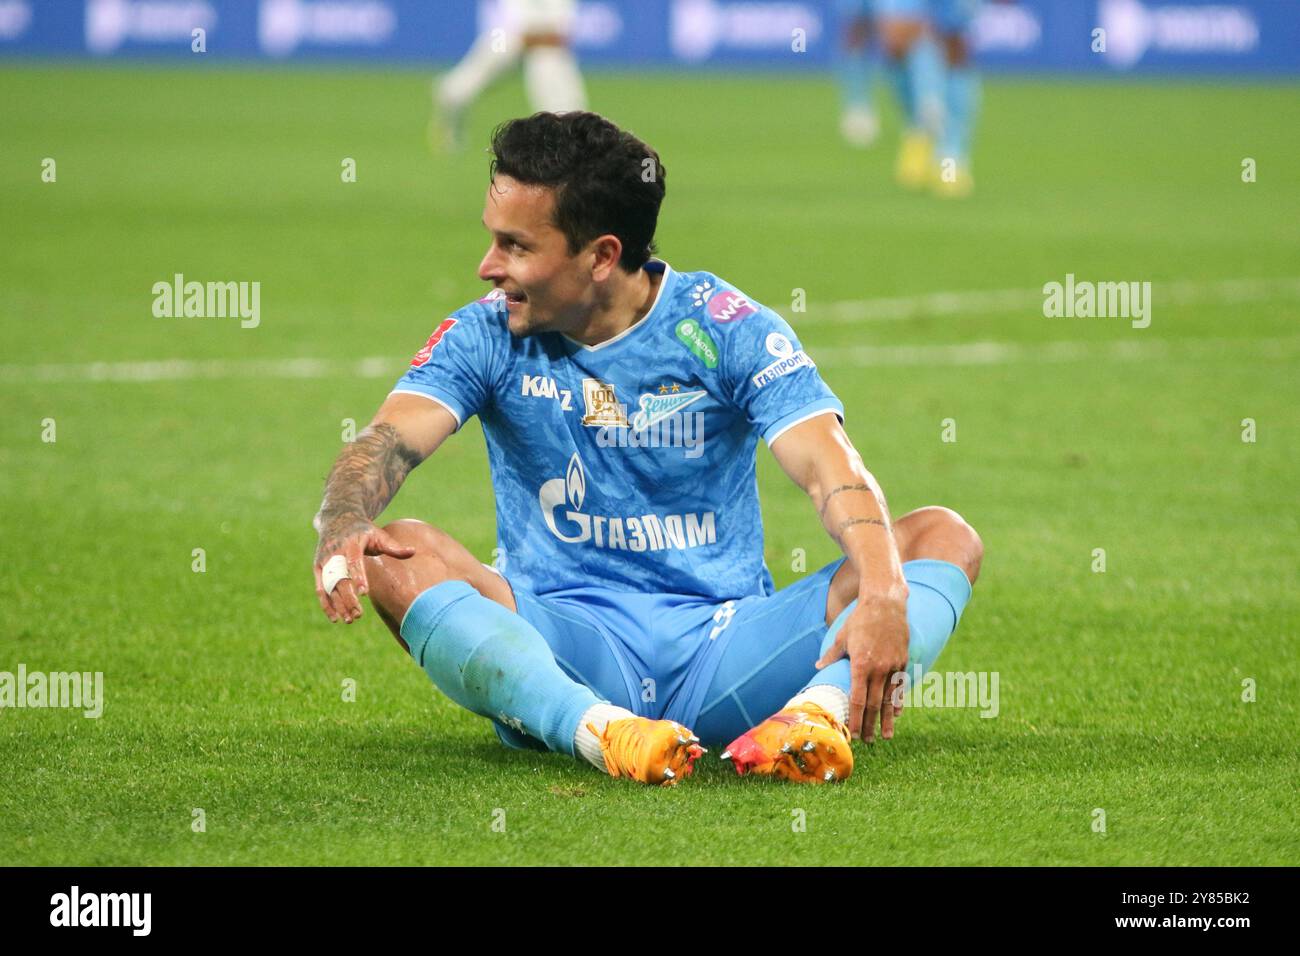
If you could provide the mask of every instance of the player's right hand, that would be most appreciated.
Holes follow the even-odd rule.
[[[415,554],[415,548],[401,545],[389,535],[366,518],[358,516],[346,517],[322,522],[314,564],[316,594],[326,616],[333,622],[351,623],[363,615],[359,597],[369,591],[363,559],[365,555],[385,554],[402,560]],[[341,554],[346,558],[349,578],[339,581],[332,592],[326,593],[322,583],[322,567],[335,554]]]
[[[873,743],[877,721],[882,739],[893,739],[895,719],[901,714],[900,700],[894,696],[898,686],[893,675],[905,672],[908,659],[909,629],[906,615],[907,591],[905,582],[900,587],[887,590],[870,599],[860,595],[857,606],[844,623],[834,643],[815,665],[818,670],[846,656],[850,659],[851,685],[849,697],[849,728],[851,736]]]

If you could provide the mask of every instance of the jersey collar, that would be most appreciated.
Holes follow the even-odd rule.
[[[670,265],[666,261],[652,258],[645,263],[643,270],[650,272],[661,272],[663,276],[651,308],[643,318],[617,335],[595,345],[589,346],[561,333],[562,337],[568,342],[586,352],[593,352],[604,349],[624,339],[640,328],[649,325],[660,309],[665,300],[665,292],[674,275]]]

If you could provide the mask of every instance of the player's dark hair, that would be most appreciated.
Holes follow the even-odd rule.
[[[655,150],[600,115],[588,111],[558,113],[543,112],[501,123],[492,134],[490,176],[502,174],[526,184],[551,187],[555,194],[555,225],[566,237],[570,254],[576,254],[585,244],[601,235],[612,234],[621,241],[620,267],[634,273],[657,251],[654,239],[659,209],[665,194],[665,171]]]

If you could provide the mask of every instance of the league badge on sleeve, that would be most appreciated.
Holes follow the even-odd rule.
[[[411,362],[411,367],[417,368],[423,366],[430,358],[433,350],[439,343],[444,335],[448,331],[459,321],[453,318],[447,318],[436,328],[422,348],[416,353]]]

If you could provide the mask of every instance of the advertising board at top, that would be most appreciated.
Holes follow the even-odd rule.
[[[481,33],[511,29],[508,3],[499,0],[0,0],[0,58],[175,59],[198,56],[219,60],[387,62],[434,67],[455,61]],[[1289,0],[1022,0],[983,4],[969,32],[977,58],[988,70],[1109,74],[1300,74],[1300,3]],[[839,0],[582,0],[578,5],[571,39],[583,62],[594,67],[737,69],[824,71],[830,67],[841,28]]]

